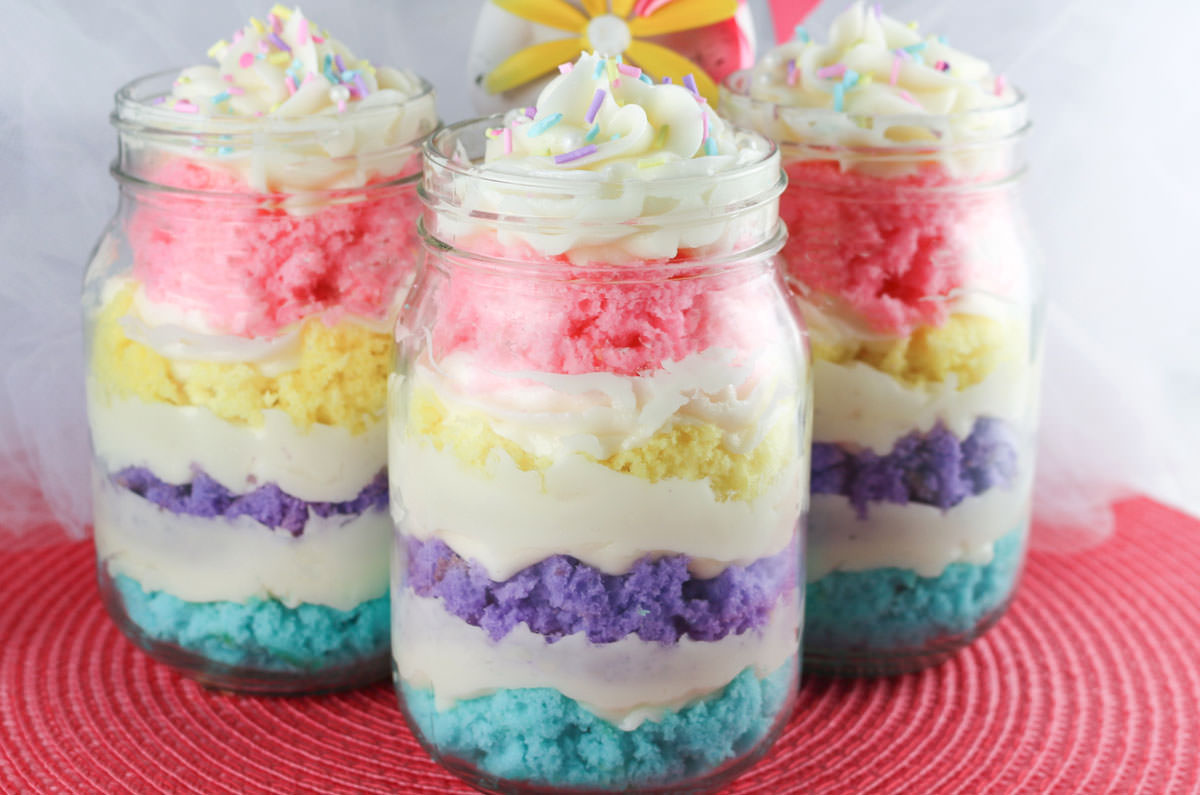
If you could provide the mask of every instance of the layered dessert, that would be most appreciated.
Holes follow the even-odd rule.
[[[786,718],[794,693],[801,617],[800,528],[807,474],[807,376],[802,341],[771,263],[782,241],[777,219],[778,159],[764,138],[731,130],[688,86],[655,84],[619,60],[585,54],[547,86],[535,107],[447,129],[432,139],[425,167],[426,223],[438,252],[408,301],[397,373],[391,383],[390,469],[397,529],[393,589],[393,638],[398,692],[415,733],[440,761],[483,787],[616,790],[705,785],[753,759]]]
[[[887,670],[918,666],[969,640],[1001,612],[1015,587],[1028,527],[1040,341],[1032,269],[1011,187],[1020,170],[1013,149],[1026,125],[1024,102],[987,64],[871,6],[858,2],[834,20],[826,44],[800,29],[793,40],[768,53],[754,70],[726,83],[723,112],[779,140],[790,184],[781,201],[781,216],[790,229],[783,262],[795,300],[810,329],[814,362],[814,405],[806,656],[820,667],[849,670],[853,660]]]
[[[264,21],[255,19],[209,51],[216,64],[186,69],[167,85],[139,80],[119,94],[115,120],[123,140],[115,171],[123,184],[123,206],[99,248],[85,286],[85,310],[90,328],[87,394],[94,455],[95,535],[104,596],[119,624],[150,652],[215,684],[242,689],[286,690],[351,684],[385,673],[389,632],[388,563],[390,548],[385,418],[393,307],[411,279],[415,254],[417,141],[437,124],[429,86],[411,73],[368,64],[298,11],[276,6]]]

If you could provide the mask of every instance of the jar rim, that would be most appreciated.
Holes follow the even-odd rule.
[[[757,98],[751,95],[749,83],[754,69],[746,68],[731,73],[721,82],[720,89],[723,98],[727,96],[737,103],[761,111],[768,111],[776,115],[783,111],[802,121],[820,122],[840,119],[871,126],[924,126],[933,123],[965,123],[994,119],[998,123],[996,133],[948,142],[931,142],[927,140],[893,141],[886,145],[835,145],[841,151],[870,153],[891,152],[920,153],[934,149],[943,151],[1018,142],[1026,137],[1033,125],[1029,118],[1027,97],[1020,89],[1014,87],[1015,99],[1000,105],[944,114],[924,113],[889,114],[851,113],[832,109],[793,105]],[[834,146],[826,142],[811,140],[781,142],[826,147]]]
[[[126,133],[201,140],[218,139],[227,144],[265,137],[284,139],[294,143],[308,136],[325,134],[338,125],[350,122],[367,122],[393,114],[409,106],[432,99],[435,94],[434,86],[425,78],[413,73],[419,83],[419,92],[396,101],[377,104],[366,108],[353,106],[344,113],[334,115],[322,114],[290,118],[209,116],[182,114],[167,108],[166,104],[152,104],[150,100],[166,96],[161,84],[166,81],[174,81],[182,69],[172,68],[145,74],[122,85],[114,94],[114,105],[109,122],[121,133]],[[435,114],[432,120],[436,129],[440,123]],[[423,134],[404,143],[417,143]]]
[[[596,172],[577,169],[563,170],[563,177],[517,174],[510,172],[483,170],[474,162],[463,163],[452,151],[448,152],[445,147],[447,140],[458,140],[457,136],[472,126],[494,127],[504,125],[505,113],[497,113],[489,116],[470,118],[440,128],[428,136],[422,147],[425,160],[440,170],[459,176],[505,187],[542,189],[557,192],[569,187],[618,185],[635,181],[619,179],[604,179]],[[735,133],[756,138],[766,144],[763,155],[755,160],[718,173],[656,178],[643,182],[665,187],[685,187],[690,183],[711,181],[715,177],[728,178],[745,176],[765,167],[769,168],[778,151],[778,145],[770,137],[746,128],[733,127]]]

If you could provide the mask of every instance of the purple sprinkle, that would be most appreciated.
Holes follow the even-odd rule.
[[[554,156],[554,162],[557,164],[563,164],[591,155],[597,151],[597,146],[592,144],[579,148],[570,152]]]
[[[359,92],[359,98],[367,97],[368,93],[368,88],[361,73],[355,75],[354,83]]]
[[[152,105],[157,105],[163,103],[166,97],[160,96],[154,99],[149,103]]]
[[[664,76],[662,80],[663,84],[670,84],[672,83],[672,79],[668,76]]]
[[[344,72],[345,69],[342,56],[340,54],[336,54],[334,59],[337,66],[339,72]]]
[[[685,87],[695,95],[699,96],[700,92],[699,91],[693,75],[690,73],[684,76],[683,80]]]
[[[606,91],[601,88],[596,89],[596,90],[589,108],[585,116],[585,120],[589,125],[593,122],[601,106],[606,95]]]
[[[534,119],[536,116],[536,107],[530,106],[525,109],[525,115],[530,119]]]
[[[284,42],[276,33],[273,32],[268,35],[268,39],[278,48],[283,51],[291,52],[291,47]]]

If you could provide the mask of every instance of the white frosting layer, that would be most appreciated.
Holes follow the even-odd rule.
[[[717,501],[707,481],[664,480],[656,483],[615,471],[578,454],[557,459],[544,471],[521,471],[507,454],[496,448],[488,460],[486,474],[463,465],[450,451],[437,451],[429,441],[402,438],[393,433],[389,450],[394,513],[407,534],[423,539],[439,537],[462,556],[484,564],[492,579],[505,580],[524,568],[554,554],[571,555],[610,574],[623,573],[645,554],[687,554],[693,557],[692,570],[700,576],[713,576],[728,565],[744,565],[784,549],[793,533],[804,501],[808,462],[797,457],[766,493],[752,501]]]
[[[915,503],[900,505],[883,502],[869,503],[867,520],[860,519],[850,501],[842,495],[812,494],[808,514],[807,579],[811,583],[834,571],[861,571],[885,567],[909,568],[924,577],[937,577],[950,563],[961,562],[982,565],[991,562],[995,541],[1015,530],[1027,531],[1030,515],[1032,455],[1024,450],[1018,460],[1018,472],[1025,474],[1010,488],[995,487],[980,495],[968,497],[949,510]]]
[[[298,10],[277,9],[279,16],[265,24],[256,20],[234,33],[231,42],[219,41],[209,52],[218,64],[191,67],[182,71],[165,96],[119,96],[117,114],[120,122],[158,131],[183,134],[178,143],[160,135],[152,149],[236,170],[255,191],[285,192],[356,187],[377,176],[402,176],[415,150],[410,147],[438,124],[432,88],[412,72],[374,66],[355,57],[346,46],[319,30]],[[131,152],[143,143],[129,136],[123,141]]]
[[[966,439],[979,417],[1003,419],[1022,427],[1032,422],[1036,411],[1035,375],[1040,365],[1022,360],[1012,359],[1001,364],[978,384],[959,390],[956,377],[952,373],[946,381],[921,387],[906,386],[890,376],[863,363],[836,364],[821,360],[814,361],[814,439],[823,442],[860,445],[881,454],[889,452],[897,440],[915,431],[927,432],[940,422],[958,439]]]
[[[482,147],[472,138],[485,132],[477,127],[452,128],[444,133],[449,163],[427,165],[426,186],[430,193],[447,201],[437,212],[436,237],[468,249],[473,235],[493,232],[504,250],[532,249],[533,255],[556,256],[567,253],[574,262],[622,263],[644,259],[674,258],[680,249],[716,246],[721,253],[773,238],[777,222],[777,196],[782,187],[777,156],[763,136],[732,130],[689,89],[676,85],[650,84],[617,71],[617,64],[585,53],[569,72],[554,79],[540,94],[534,119],[512,110]],[[514,218],[513,223],[496,221],[497,215]]]
[[[181,406],[106,395],[93,378],[88,381],[88,411],[94,453],[111,472],[130,466],[146,467],[162,480],[176,484],[190,482],[197,467],[234,493],[244,493],[267,483],[275,483],[286,493],[310,502],[343,502],[354,498],[386,465],[386,431],[383,419],[373,424],[363,433],[355,435],[343,428],[319,424],[302,433],[284,411],[265,409],[263,426],[249,427],[226,422],[204,407]]]
[[[696,94],[682,85],[646,83],[635,74],[623,74],[620,69],[641,72],[611,59],[584,52],[568,73],[555,77],[540,94],[532,120],[523,109],[510,110],[499,133],[490,137],[482,172],[540,175],[555,177],[578,170],[592,171],[607,179],[647,181],[667,177],[716,174],[743,164],[759,161],[768,151],[766,143],[752,139],[739,140],[725,122]],[[563,162],[554,158],[582,151],[588,154]]]
[[[713,347],[677,362],[665,362],[662,368],[646,375],[631,377],[602,372],[568,375],[528,371],[504,372],[479,367],[468,354],[453,354],[437,364],[425,357],[415,371],[412,388],[431,387],[450,410],[473,410],[487,413],[492,429],[535,455],[555,457],[580,452],[602,459],[644,443],[653,435],[679,422],[711,423],[724,431],[723,443],[732,453],[748,454],[802,397],[794,360],[777,351],[761,351],[753,365],[739,362],[734,350]]]
[[[633,635],[608,644],[593,644],[581,633],[550,643],[521,624],[497,643],[485,632],[444,611],[439,601],[407,595],[394,600],[393,651],[400,677],[414,687],[434,689],[436,709],[443,712],[459,701],[489,694],[501,689],[552,687],[626,732],[721,689],[748,667],[760,677],[768,676],[798,652],[800,609],[796,590],[781,596],[766,627],[710,643],[683,638],[673,647],[644,641]]]
[[[875,149],[859,158],[847,152],[806,152],[806,157],[836,157],[859,168],[886,176],[911,172],[918,161],[938,160],[956,171],[1002,171],[1010,167],[1006,138],[1026,128],[1027,111],[1018,93],[984,61],[952,47],[940,36],[922,36],[915,28],[876,12],[876,6],[857,1],[833,22],[826,45],[801,34],[767,53],[749,75],[736,75],[722,91],[721,112],[735,123],[763,132],[781,143]],[[999,142],[997,148],[954,148],[981,141]],[[898,147],[913,147],[909,160]],[[882,158],[878,148],[886,148],[890,157]]]
[[[137,580],[146,591],[163,591],[188,602],[227,601],[240,603],[252,598],[279,600],[290,608],[306,602],[346,611],[365,601],[382,596],[388,589],[388,565],[392,531],[391,521],[385,511],[372,511],[353,518],[311,516],[301,537],[295,538],[286,529],[270,530],[247,516],[229,520],[175,515],[124,489],[118,488],[99,473],[94,474],[94,526],[98,557],[113,575],[123,574]]]

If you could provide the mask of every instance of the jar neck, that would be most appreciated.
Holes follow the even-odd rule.
[[[111,121],[118,133],[118,152],[111,169],[118,181],[194,191],[293,195],[346,190],[407,179],[415,182],[420,172],[420,149],[423,138],[438,125],[431,86],[422,80],[422,92],[403,101],[384,103],[335,115],[325,114],[295,119],[216,117],[173,110],[160,100],[170,95],[174,72],[162,72],[135,80],[117,92]],[[207,180],[198,176],[201,171],[210,175]]]
[[[1012,182],[1025,172],[1023,144],[1031,125],[1024,96],[1004,105],[950,114],[852,114],[825,108],[788,105],[755,98],[750,93],[751,73],[745,69],[730,76],[721,87],[721,109],[732,121],[772,136],[778,142],[785,167],[798,161],[837,162],[844,172],[887,178],[909,178],[917,176],[943,188],[952,184],[962,189],[994,187]]]
[[[486,130],[503,124],[500,116],[466,122],[442,130],[426,140],[420,195],[425,206],[423,229],[428,246],[486,259],[534,265],[589,267],[626,267],[723,260],[741,255],[752,256],[779,237],[778,203],[784,184],[776,148],[763,140],[761,159],[717,173],[664,178],[618,178],[591,171],[521,172],[479,168],[484,159]]]

